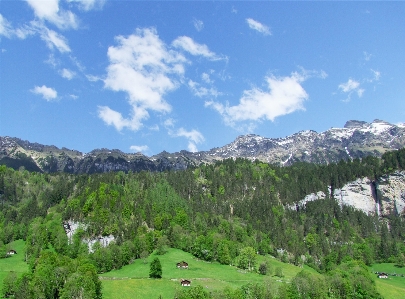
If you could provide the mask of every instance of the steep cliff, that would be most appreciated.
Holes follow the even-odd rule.
[[[376,214],[381,217],[385,217],[389,215],[405,215],[405,171],[400,172],[395,172],[389,175],[384,175],[377,180],[373,181],[368,178],[361,178],[347,184],[340,189],[335,189],[332,196],[342,205],[351,206],[370,215],[374,215]],[[319,192],[307,195],[306,197],[295,205],[290,205],[289,208],[304,207],[307,202],[327,198],[326,194],[321,191]]]

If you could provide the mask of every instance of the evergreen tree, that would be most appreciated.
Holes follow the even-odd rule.
[[[151,262],[150,267],[149,277],[152,278],[162,278],[162,267],[159,259],[157,257]]]

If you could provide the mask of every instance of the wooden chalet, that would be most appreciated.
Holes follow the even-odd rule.
[[[385,279],[389,278],[388,277],[388,274],[386,273],[378,273],[378,278]]]
[[[187,287],[185,286],[191,286],[191,281],[183,279],[181,281],[181,286]]]
[[[184,261],[180,262],[176,264],[177,268],[184,269],[188,269],[188,263]]]
[[[9,250],[7,253],[7,255],[14,255],[18,253],[14,250]]]

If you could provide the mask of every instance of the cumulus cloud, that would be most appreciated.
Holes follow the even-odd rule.
[[[213,52],[209,50],[208,46],[204,44],[199,44],[195,42],[192,38],[185,36],[180,36],[172,42],[172,45],[177,48],[180,48],[189,53],[196,56],[202,56],[210,60],[217,60],[224,59],[224,58],[217,55]]]
[[[134,106],[130,114],[130,118],[127,119],[123,117],[121,113],[111,109],[107,106],[98,106],[98,114],[99,118],[103,120],[107,125],[111,125],[115,127],[119,131],[126,127],[131,130],[136,131],[140,129],[143,125],[141,120],[148,118],[148,113],[145,109]]]
[[[358,97],[362,97],[363,94],[365,90],[362,88],[360,88],[360,83],[357,81],[350,78],[346,83],[341,83],[338,87],[341,91],[348,94],[347,98],[343,101],[350,101],[351,97],[351,96],[353,93],[357,93]]]
[[[259,32],[263,34],[264,35],[270,35],[272,34],[268,26],[264,25],[261,23],[253,19],[249,18],[247,18],[246,21],[249,27],[250,28]]]
[[[254,122],[264,120],[274,121],[276,117],[292,113],[298,110],[305,110],[304,106],[304,102],[309,97],[301,84],[306,78],[298,73],[293,73],[291,76],[283,77],[270,76],[266,78],[267,90],[262,90],[258,88],[254,88],[244,91],[238,105],[233,106],[227,105],[213,101],[209,101],[205,103],[205,107],[210,107],[217,111],[223,118],[227,125],[234,126],[236,122],[249,121]]]
[[[59,0],[26,0],[27,2],[34,11],[35,15],[41,20],[45,20],[55,25],[60,29],[66,29],[71,28],[76,29],[78,26],[78,20],[75,14],[70,11],[66,11],[60,8],[59,4]]]
[[[57,98],[57,92],[55,89],[47,87],[47,86],[44,85],[40,87],[38,86],[36,86],[32,89],[30,91],[35,94],[41,95],[45,100],[50,101],[51,101]]]
[[[198,151],[197,144],[201,143],[205,140],[203,136],[199,131],[195,130],[188,131],[183,128],[179,128],[175,133],[172,133],[172,136],[177,137],[184,137],[188,139],[188,150],[191,152],[196,152]]]
[[[64,68],[65,69],[60,70],[59,72],[62,77],[67,79],[70,80],[74,78],[76,74],[74,71]]]
[[[193,22],[194,26],[197,31],[201,31],[204,27],[204,25],[203,21],[199,20],[195,18],[194,17]]]
[[[150,149],[149,148],[147,145],[136,146],[138,145],[132,145],[131,147],[130,145],[130,150],[134,152],[141,152],[145,153],[146,152]]]
[[[99,107],[99,115],[107,124],[115,126],[118,131],[126,127],[132,130],[138,130],[141,126],[143,121],[149,117],[149,110],[164,113],[171,112],[171,106],[164,100],[164,95],[171,91],[175,90],[179,84],[173,77],[183,75],[184,71],[183,65],[186,61],[185,57],[178,53],[167,49],[166,45],[161,41],[155,29],[151,28],[145,29],[137,29],[135,33],[127,37],[120,36],[116,37],[118,45],[109,47],[108,51],[108,55],[110,63],[107,69],[107,75],[104,81],[105,88],[115,91],[122,91],[127,93],[130,106],[132,107],[131,117],[127,120],[118,112],[114,111],[107,107]]]

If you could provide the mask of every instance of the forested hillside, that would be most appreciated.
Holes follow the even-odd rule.
[[[203,260],[235,265],[248,271],[259,271],[264,265],[255,264],[255,254],[266,255],[270,254],[283,261],[297,265],[307,264],[324,275],[319,278],[304,272],[272,295],[282,298],[297,298],[304,289],[297,286],[304,281],[308,284],[317,286],[317,295],[313,294],[309,298],[350,298],[355,293],[367,298],[379,298],[378,294],[363,265],[370,265],[375,262],[393,262],[405,266],[405,220],[403,216],[392,215],[382,219],[367,214],[348,206],[341,206],[332,198],[333,190],[359,177],[377,178],[383,174],[405,169],[405,149],[385,153],[382,158],[368,157],[324,165],[300,163],[287,167],[280,167],[257,161],[253,163],[244,159],[231,159],[182,171],[125,173],[121,172],[75,175],[63,173],[49,174],[16,170],[0,165],[0,256],[5,257],[9,248],[5,245],[18,238],[26,241],[26,258],[30,271],[18,278],[12,273],[5,278],[3,294],[7,298],[74,298],[80,294],[84,298],[102,298],[102,293],[97,274],[120,268],[136,259],[143,258],[156,250],[160,254],[164,254],[168,247],[181,249]],[[305,195],[322,190],[327,194],[327,199],[310,202],[303,208],[295,210],[286,207],[303,199]],[[104,248],[100,242],[90,247],[83,240],[94,239],[113,234],[115,241]],[[70,240],[66,234],[63,223],[79,223],[80,227]],[[236,296],[237,291],[229,291],[220,298],[249,298]],[[271,298],[257,285],[259,295],[254,298]]]

